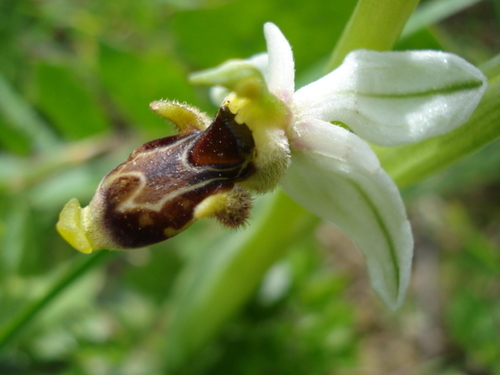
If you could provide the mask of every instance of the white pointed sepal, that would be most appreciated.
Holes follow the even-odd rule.
[[[372,285],[383,301],[392,309],[398,308],[403,302],[410,278],[413,249],[413,238],[402,200],[396,185],[380,166],[378,159],[369,146],[354,134],[343,128],[318,120],[309,120],[295,125],[292,146],[292,163],[281,184],[286,193],[309,210],[321,217],[334,223],[352,239],[365,257]]]
[[[437,51],[382,52],[363,50],[358,50],[350,53],[339,68],[320,79],[298,90],[294,95],[294,101],[302,118],[313,118],[344,123],[362,138],[376,144],[386,146],[413,143],[448,132],[466,122],[476,107],[487,86],[487,80],[481,71],[463,59],[453,54]]]

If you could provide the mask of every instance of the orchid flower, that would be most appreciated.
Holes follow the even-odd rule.
[[[266,23],[264,29],[268,52],[246,60],[232,60],[216,68],[191,75],[194,84],[219,85],[228,90],[213,121],[196,109],[184,104],[163,100],[151,103],[151,108],[174,123],[180,131],[177,135],[149,142],[135,150],[126,161],[105,176],[89,206],[82,209],[76,199],[71,200],[62,211],[57,227],[62,236],[76,248],[85,253],[104,248],[122,249],[141,247],[170,238],[201,218],[213,217],[229,227],[241,226],[248,218],[252,195],[270,191],[280,185],[291,197],[317,215],[336,224],[350,237],[365,256],[372,285],[389,307],[396,308],[402,303],[409,281],[413,247],[411,229],[400,194],[394,182],[381,167],[376,155],[361,137],[372,143],[387,146],[419,141],[448,131],[464,123],[477,105],[486,87],[486,79],[479,70],[455,55],[432,51],[393,52],[353,51],[337,70],[294,92],[294,60],[289,43],[274,24]]]
[[[217,68],[192,75],[192,83],[223,86],[231,92],[224,102],[236,114],[236,121],[246,124],[256,136],[266,132],[265,143],[274,141],[276,150],[281,150],[287,143],[291,153],[291,161],[280,181],[280,185],[289,196],[318,216],[335,224],[351,238],[365,257],[372,286],[389,307],[396,308],[402,303],[409,282],[413,249],[413,238],[399,191],[394,182],[381,167],[376,155],[364,140],[383,146],[390,146],[414,142],[445,133],[463,124],[474,110],[486,88],[486,78],[479,70],[456,55],[434,51],[382,52],[359,50],[350,53],[338,69],[294,92],[294,63],[291,46],[276,25],[267,22],[264,27],[268,53],[256,56],[246,61],[230,61]]]

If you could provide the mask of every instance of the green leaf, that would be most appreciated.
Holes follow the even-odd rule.
[[[9,274],[15,274],[19,269],[28,238],[29,207],[25,199],[19,197],[15,198],[11,196],[4,196],[1,203],[2,207],[0,211],[0,220],[2,227],[0,231],[0,268],[3,277]]]
[[[62,267],[61,272],[57,273],[57,278],[50,283],[51,285],[45,288],[45,292],[21,308],[21,310],[9,318],[8,322],[2,322],[0,329],[0,353],[26,326],[39,316],[42,311],[49,306],[51,302],[69,287],[78,287],[73,283],[80,278],[88,274],[88,272],[106,260],[112,257],[112,253],[108,251],[101,251],[93,254],[87,257],[82,256],[78,258],[67,267]]]
[[[46,115],[52,120],[53,124],[66,138],[73,139],[80,139],[105,130],[109,128],[109,123],[99,105],[94,93],[87,87],[85,81],[76,74],[71,66],[60,64],[53,64],[45,62],[39,62],[36,67],[36,86],[39,106]]]
[[[51,148],[57,143],[57,139],[49,127],[38,115],[33,109],[30,104],[23,99],[0,74],[0,142],[8,149],[22,153],[28,151],[32,146],[35,151],[47,150]]]
[[[29,137],[23,132],[16,129],[7,122],[3,117],[0,112],[0,142],[1,148],[7,150],[12,153],[20,155],[25,155],[29,154],[32,148],[32,143]]]
[[[437,23],[477,3],[482,0],[435,0],[433,1],[426,1],[419,5],[403,29],[401,37],[403,39],[413,34],[422,29]]]
[[[135,53],[118,49],[102,44],[100,48],[99,66],[101,78],[114,103],[126,118],[136,127],[153,131],[157,134],[165,134],[170,128],[149,109],[149,103],[161,99],[168,99],[191,103],[195,101],[194,88],[187,83],[187,71],[165,51],[165,53],[137,52]]]
[[[273,22],[279,27],[294,48],[296,67],[299,71],[316,62],[317,58],[328,53],[332,44],[337,40],[357,1],[351,0],[334,2],[319,0],[311,0],[307,2],[282,0],[263,2],[256,2],[252,0],[240,0],[215,8],[176,13],[172,18],[171,28],[178,42],[178,49],[193,66],[197,70],[205,69],[219,64],[231,58],[247,58],[254,54],[265,51],[265,44],[263,34],[263,26],[265,22]]]
[[[466,290],[460,290],[453,298],[448,307],[445,315],[451,338],[462,347],[467,356],[468,360],[478,365],[487,365],[491,366],[492,374],[497,374],[500,369],[500,365],[498,361],[500,354],[500,340],[498,334],[498,318],[500,311],[500,303],[496,300],[484,295],[484,291],[478,293],[478,289],[474,290],[469,286]],[[480,289],[495,288],[494,282],[487,283],[483,282]],[[477,280],[469,280],[468,283],[478,284]]]

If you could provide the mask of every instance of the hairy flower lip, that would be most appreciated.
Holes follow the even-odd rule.
[[[233,115],[226,106],[220,109],[211,124],[207,128],[205,116],[195,108],[175,102],[158,101],[151,104],[152,109],[175,123],[180,133],[176,135],[150,141],[135,149],[126,160],[106,175],[99,185],[93,199],[88,206],[82,209],[76,199],[72,199],[62,210],[57,228],[63,237],[76,249],[87,254],[100,249],[127,249],[148,246],[169,238],[186,229],[196,220],[207,217],[214,217],[225,226],[238,227],[246,223],[252,203],[250,193],[239,184],[252,177],[254,170],[252,161],[255,145],[251,132],[245,125],[237,124]]]

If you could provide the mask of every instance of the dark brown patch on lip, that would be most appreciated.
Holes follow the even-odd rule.
[[[246,125],[235,123],[233,114],[224,106],[219,111],[211,125],[204,131],[194,131],[189,134],[181,134],[152,141],[145,144],[134,150],[127,160],[108,174],[100,185],[100,194],[104,203],[103,222],[107,232],[115,243],[122,248],[133,248],[147,246],[164,240],[187,228],[194,220],[194,211],[197,205],[210,196],[233,189],[235,182],[243,180],[252,174],[254,170],[251,160],[255,146],[251,131]]]
[[[201,166],[206,165],[223,167],[224,166],[237,165],[246,162],[253,152],[255,145],[251,130],[244,124],[240,124],[236,123],[234,114],[226,107],[221,107],[210,127],[206,130],[193,147],[190,154],[190,161],[195,165]]]
[[[202,188],[192,190],[173,199],[167,201],[159,212],[143,208],[136,208],[121,212],[116,210],[116,206],[109,204],[106,205],[105,210],[104,222],[114,241],[122,248],[134,248],[148,246],[165,240],[171,237],[167,234],[166,230],[168,229],[175,234],[180,231],[187,228],[192,222],[195,207],[206,198],[213,194],[220,192],[229,190],[234,184],[228,181],[221,182],[212,182]],[[143,220],[146,216],[147,220]]]

